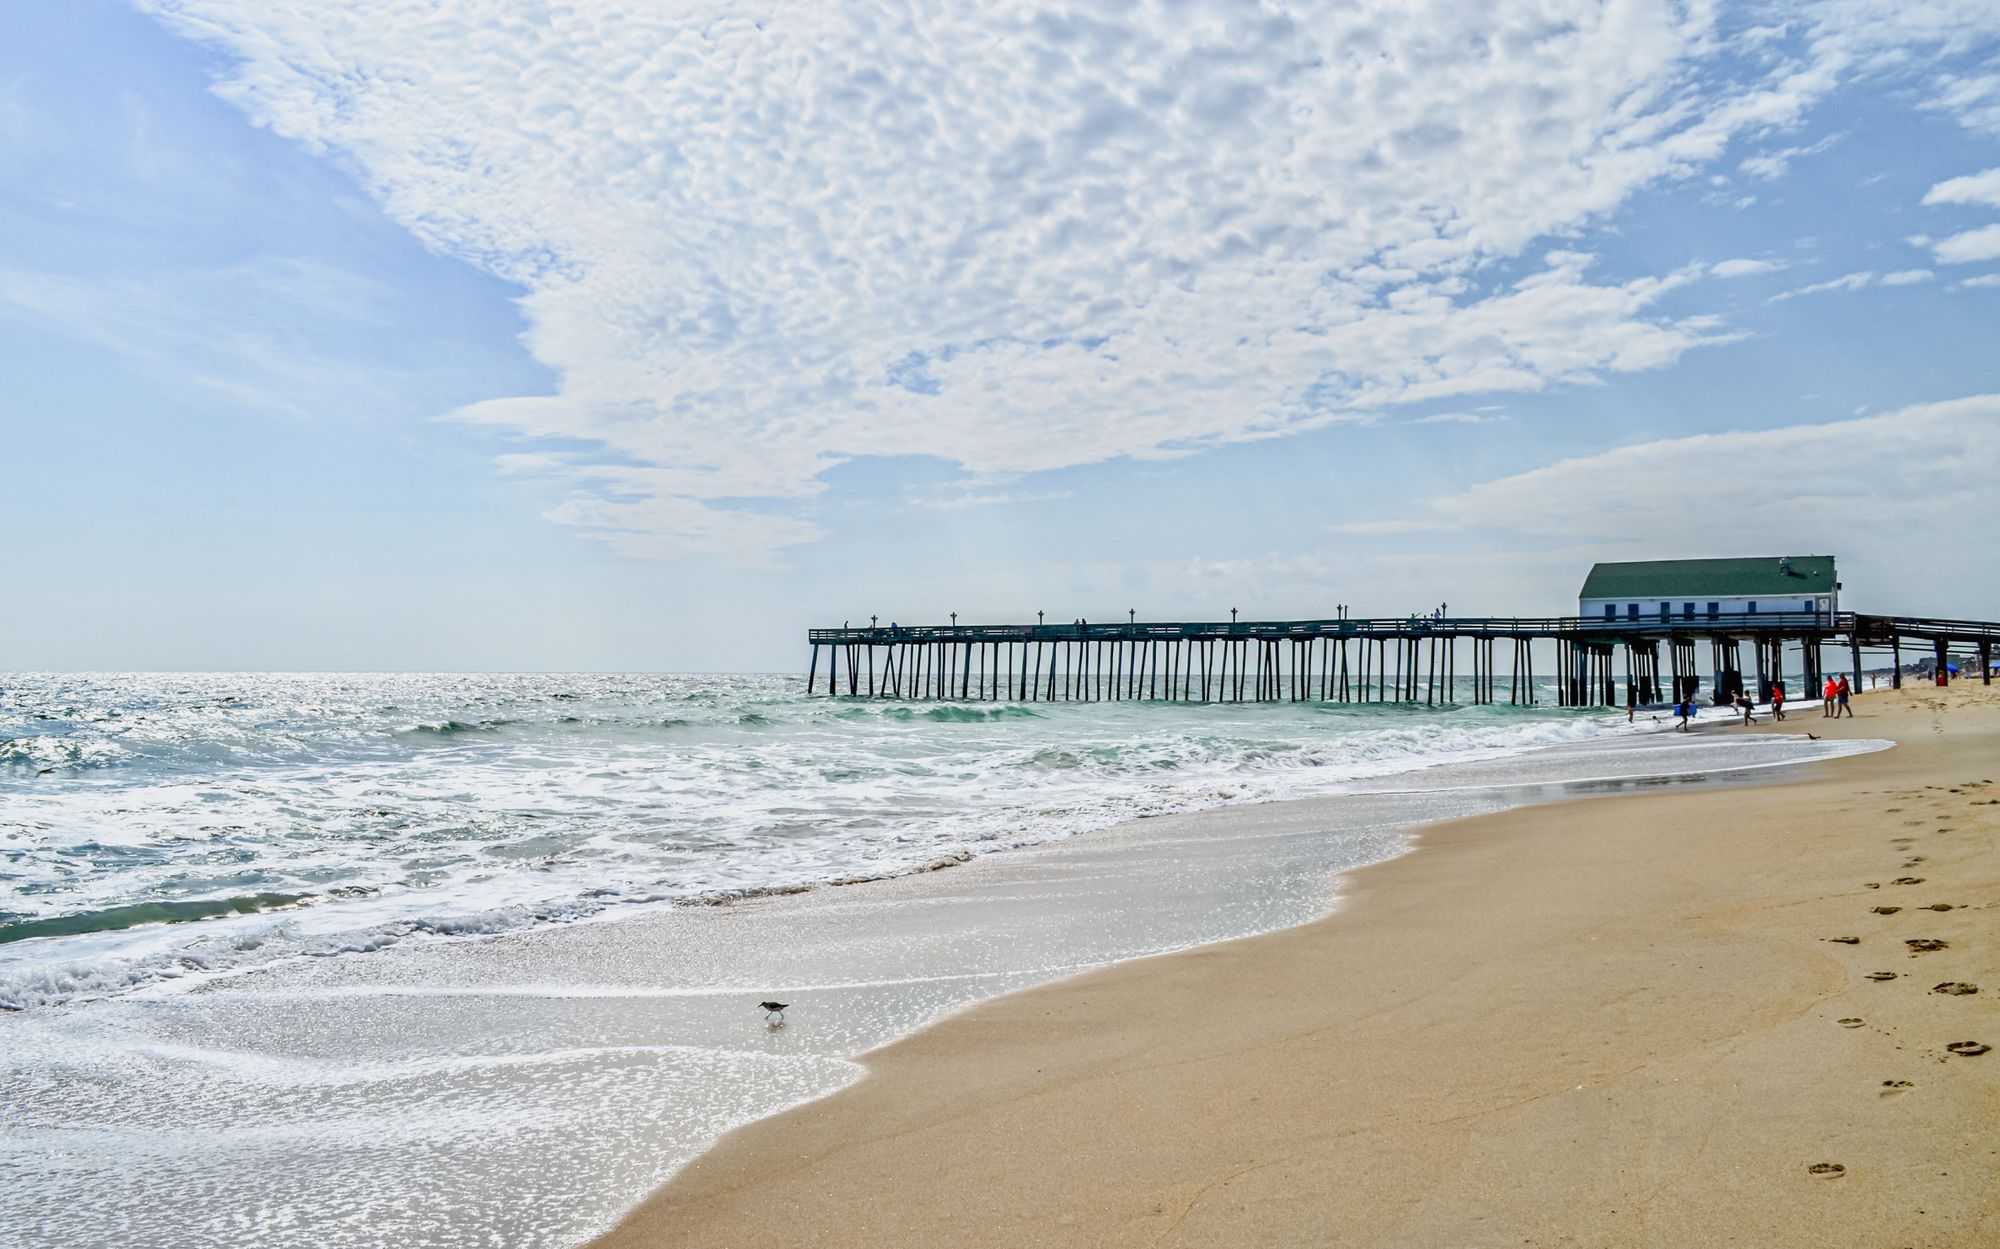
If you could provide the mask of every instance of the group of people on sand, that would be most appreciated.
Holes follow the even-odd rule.
[[[1851,690],[1847,676],[1828,676],[1822,691],[1824,718],[1853,717],[1849,703]],[[1678,731],[1687,731],[1698,714],[1698,703],[1691,694],[1686,700],[1674,703],[1673,713],[1679,718]],[[1755,702],[1739,690],[1731,694],[1730,704],[1733,711],[1740,712],[1746,725],[1754,723]],[[1786,696],[1783,683],[1773,684],[1770,702],[1773,719],[1781,722],[1786,718],[1784,707]]]

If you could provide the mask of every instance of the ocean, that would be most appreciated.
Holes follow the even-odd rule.
[[[727,1128],[851,1083],[859,1054],[972,1002],[1101,964],[1307,921],[1338,906],[1339,872],[1401,852],[1415,823],[1607,786],[1712,780],[1854,748],[1787,738],[1664,735],[1657,720],[1551,708],[1304,704],[929,704],[807,697],[797,676],[350,674],[15,674],[0,677],[0,1224],[35,1245],[569,1245],[587,1237]],[[784,1028],[769,1028],[753,1004],[769,993],[795,1002]]]

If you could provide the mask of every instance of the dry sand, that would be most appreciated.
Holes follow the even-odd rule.
[[[1304,927],[1123,965],[986,1003],[866,1058],[872,1077],[837,1095],[736,1132],[641,1205],[598,1249],[677,1246],[1425,1246],[1997,1246],[2000,1231],[2000,692],[1968,684],[1861,696],[1856,719],[1827,722],[1807,703],[1779,729],[1895,739],[1900,748],[1815,767],[1805,781],[1764,787],[1594,798],[1431,827],[1417,852],[1352,874],[1338,914]],[[1967,1040],[1995,1047],[1972,1057],[1946,1048]],[[1741,732],[1712,716],[1704,732]]]

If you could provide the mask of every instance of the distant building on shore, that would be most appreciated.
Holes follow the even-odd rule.
[[[1835,557],[1811,555],[1599,563],[1592,569],[1579,595],[1579,616],[1589,619],[1629,621],[1707,620],[1741,615],[1817,615],[1830,620],[1839,607]]]

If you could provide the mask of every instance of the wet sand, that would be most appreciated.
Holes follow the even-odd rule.
[[[1174,1246],[1747,1245],[1985,1246],[2000,1240],[2000,771],[2000,693],[1967,685],[1865,695],[1853,720],[1825,721],[1809,703],[1773,729],[1895,739],[1900,748],[1816,766],[1804,782],[1607,797],[1510,811],[1426,828],[1418,852],[1349,874],[1335,915],[1298,928],[1120,965],[984,1003],[866,1056],[869,1078],[837,1094],[731,1133],[596,1243],[601,1247],[815,1245]],[[1703,733],[1744,733],[1714,714]]]

